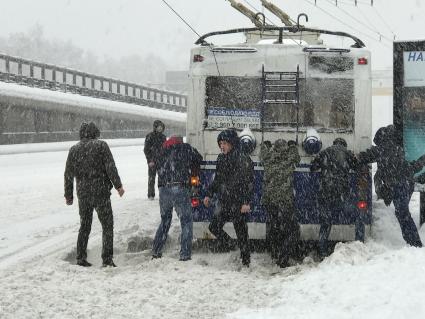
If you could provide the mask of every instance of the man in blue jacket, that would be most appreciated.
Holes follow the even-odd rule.
[[[191,175],[199,170],[202,158],[198,151],[187,143],[183,143],[182,136],[171,136],[164,144],[161,154],[158,158],[158,176],[159,198],[161,221],[156,233],[153,244],[152,253],[152,258],[158,258],[162,257],[162,250],[167,238],[172,219],[173,208],[175,208],[176,212],[180,219],[182,235],[181,233],[181,240],[180,261],[186,261],[191,259],[191,255],[193,231],[193,223],[190,196],[190,181]]]

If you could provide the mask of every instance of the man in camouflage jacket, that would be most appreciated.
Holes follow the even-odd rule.
[[[262,144],[260,156],[264,167],[263,193],[261,201],[268,214],[268,234],[267,238],[272,257],[282,267],[288,266],[289,256],[293,255],[297,250],[300,233],[298,222],[295,215],[293,180],[293,173],[296,166],[300,161],[300,157],[295,142],[291,141],[287,144],[285,140],[278,139],[272,148],[265,143]]]

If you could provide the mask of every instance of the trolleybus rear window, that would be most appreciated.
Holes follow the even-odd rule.
[[[352,57],[337,56],[310,56],[309,59],[309,68],[310,72],[313,71],[317,71],[327,73],[329,74],[337,72],[348,72],[353,71],[354,66],[354,62]]]
[[[299,105],[293,104],[265,104],[262,113],[264,128],[293,127],[312,127],[328,129],[346,130],[351,131],[354,127],[354,80],[350,78],[319,78],[301,78],[299,82]],[[259,115],[263,105],[262,96],[262,85],[261,78],[233,77],[218,77],[214,76],[206,78],[206,106],[211,118],[211,128],[231,125],[236,121],[228,121],[224,123],[216,123],[217,119],[213,115],[216,109],[225,114],[232,114],[232,110],[241,111],[247,120],[250,116],[254,118],[252,114],[245,114],[244,111],[249,112],[257,110]],[[248,125],[252,128],[259,128],[259,119],[256,125]],[[227,113],[223,109],[230,110]]]
[[[311,78],[307,79],[300,79],[300,105],[291,104],[281,105],[283,104],[265,105],[263,116],[263,125],[271,127],[296,127],[298,121],[299,127],[311,127],[329,129],[346,130],[351,131],[354,127],[354,79],[317,78]]]
[[[259,109],[261,106],[261,91],[262,87],[260,78],[246,77],[226,77],[208,77],[206,80],[206,104],[207,108],[215,107],[242,110],[250,110]]]

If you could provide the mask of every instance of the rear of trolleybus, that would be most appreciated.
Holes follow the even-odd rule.
[[[317,202],[320,172],[310,172],[310,163],[319,150],[330,146],[335,138],[340,137],[346,139],[349,149],[356,153],[364,150],[371,145],[371,83],[370,54],[359,39],[353,37],[355,45],[345,48],[324,46],[318,36],[321,32],[332,33],[328,31],[308,29],[304,34],[317,35],[308,41],[282,39],[283,27],[272,31],[279,35],[279,40],[252,40],[261,31],[245,31],[251,41],[233,46],[202,45],[191,50],[190,85],[188,100],[187,140],[202,153],[204,160],[199,176],[193,178],[193,193],[192,202],[194,217],[194,234],[196,238],[207,239],[212,237],[207,228],[212,216],[214,207],[207,208],[202,205],[202,200],[214,174],[216,158],[218,154],[217,136],[224,128],[234,128],[241,134],[255,139],[257,143],[251,154],[255,167],[255,196],[249,219],[249,234],[252,239],[266,238],[266,214],[260,203],[262,191],[262,167],[259,159],[260,143],[266,140],[273,142],[279,138],[297,141],[300,154],[302,159],[294,174],[295,202],[303,240],[317,240],[319,227],[319,208]],[[354,239],[355,231],[363,232],[363,225],[369,233],[371,222],[371,178],[369,166],[351,174],[352,197],[349,211],[334,212],[330,240],[346,241]],[[226,223],[225,230],[235,237],[233,227]]]

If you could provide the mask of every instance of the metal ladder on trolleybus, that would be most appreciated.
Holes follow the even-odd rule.
[[[290,124],[298,124],[298,115],[299,93],[299,66],[297,65],[297,72],[268,71],[265,71],[263,64],[262,71],[262,92],[263,114],[265,109],[268,105],[284,104],[295,105],[297,106],[296,122]],[[265,124],[271,125],[280,123],[262,122]]]

